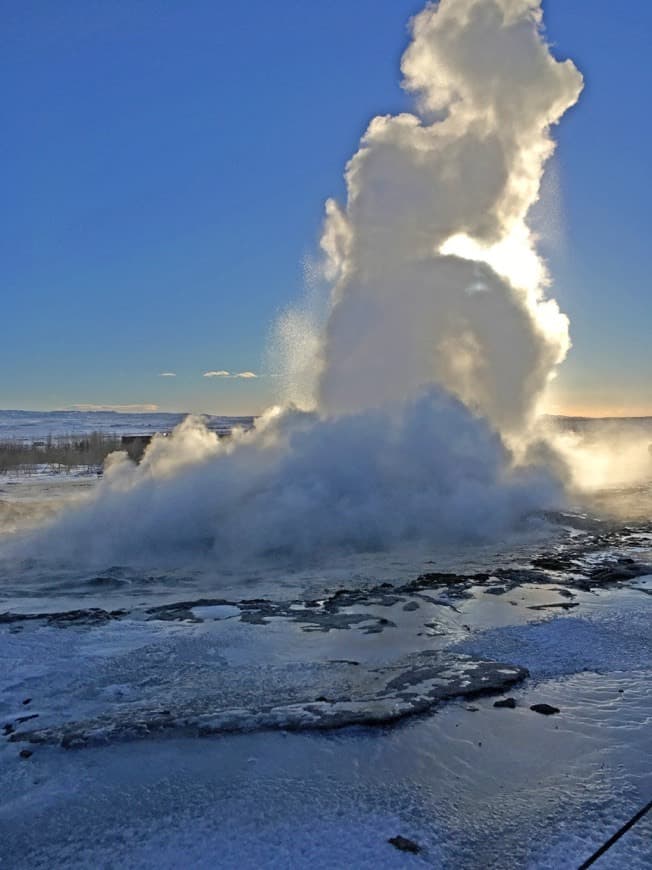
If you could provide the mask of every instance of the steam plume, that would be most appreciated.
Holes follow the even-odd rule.
[[[418,114],[374,117],[346,171],[348,198],[345,210],[329,200],[322,245],[336,283],[324,347],[318,393],[320,406],[329,413],[356,410],[415,394],[426,382],[437,381],[488,416],[494,424],[508,431],[523,425],[569,345],[567,319],[544,293],[548,278],[525,221],[529,209],[537,199],[544,163],[554,150],[549,128],[579,96],[582,78],[570,61],[559,63],[552,57],[541,35],[541,12],[539,0],[443,0],[437,5],[429,5],[412,21],[412,40],[401,62],[405,88],[417,96]]]
[[[252,432],[238,434],[228,444],[220,443],[198,420],[189,419],[168,439],[156,438],[138,468],[121,455],[112,459],[95,501],[48,532],[48,542],[64,541],[66,549],[104,559],[132,559],[149,552],[314,556],[334,549],[371,550],[418,538],[432,541],[491,536],[513,525],[531,509],[551,505],[560,494],[554,475],[543,467],[517,467],[504,441],[524,431],[569,344],[567,319],[545,294],[548,278],[525,218],[537,198],[544,164],[554,148],[549,129],[577,99],[583,82],[571,61],[556,62],[542,37],[540,0],[443,0],[427,6],[412,22],[412,38],[401,64],[405,88],[416,96],[415,113],[373,118],[346,170],[348,197],[344,207],[329,199],[321,247],[325,255],[324,272],[332,287],[324,329],[315,331],[309,314],[292,312],[281,321],[281,336],[290,349],[279,383],[294,373],[304,411],[290,405],[268,412]]]

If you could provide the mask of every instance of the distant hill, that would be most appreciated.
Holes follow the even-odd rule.
[[[188,413],[168,413],[164,412],[144,413],[124,413],[112,411],[44,411],[0,410],[0,441],[15,440],[32,441],[65,436],[85,435],[94,432],[117,437],[124,435],[153,434],[157,432],[168,432],[186,417]],[[228,431],[237,426],[248,428],[253,424],[254,418],[250,416],[244,417],[205,415],[208,426],[215,431]]]

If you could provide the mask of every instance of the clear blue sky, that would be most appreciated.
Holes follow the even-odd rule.
[[[326,196],[343,194],[342,170],[371,116],[409,107],[399,87],[398,61],[406,43],[406,22],[423,4],[414,0],[250,0],[246,3],[182,0],[1,0],[0,74],[6,88],[0,107],[2,193],[1,262],[0,407],[58,408],[80,403],[114,404],[155,403],[164,409],[233,413],[261,411],[270,389],[269,379],[202,378],[204,370],[260,371],[268,327],[277,312],[302,292],[304,256],[315,250]],[[652,6],[647,0],[547,0],[545,7],[548,36],[559,57],[572,57],[586,77],[585,93],[558,130],[566,243],[549,252],[557,299],[571,318],[574,348],[560,378],[559,410],[652,414],[652,302],[650,294],[650,167],[652,67],[649,52]]]

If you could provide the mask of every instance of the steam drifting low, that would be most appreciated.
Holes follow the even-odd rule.
[[[169,439],[155,438],[138,468],[121,455],[114,456],[92,502],[45,532],[49,542],[98,559],[132,558],[169,550],[229,555],[282,553],[302,557],[331,550],[369,551],[413,539],[432,541],[487,537],[511,527],[530,510],[552,506],[560,497],[561,488],[549,467],[526,462],[530,432],[547,385],[569,348],[568,320],[545,293],[549,278],[525,219],[538,197],[544,165],[554,148],[549,129],[579,97],[583,80],[572,63],[553,58],[542,34],[541,0],[443,0],[427,6],[411,23],[411,40],[401,63],[404,87],[415,95],[415,113],[373,118],[346,170],[347,202],[342,206],[329,199],[322,239],[323,271],[332,288],[325,322],[313,333],[298,313],[289,314],[284,325],[299,324],[305,334],[288,355],[289,388],[281,407],[270,410],[251,431],[222,444],[197,419],[187,419]]]

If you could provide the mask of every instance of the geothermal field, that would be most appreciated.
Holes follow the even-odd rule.
[[[652,417],[593,419],[547,414],[547,393],[570,348],[569,320],[552,297],[552,279],[531,225],[558,122],[581,98],[583,75],[546,42],[539,0],[440,0],[414,16],[401,62],[402,88],[414,98],[411,111],[371,119],[345,170],[346,201],[328,200],[320,244],[319,291],[278,318],[270,355],[279,401],[254,418],[137,413],[0,411],[0,837],[0,867],[449,868],[580,868],[630,820],[640,816],[596,861],[598,868],[649,868],[652,860],[652,781]],[[145,436],[139,456],[128,451],[122,436]]]

